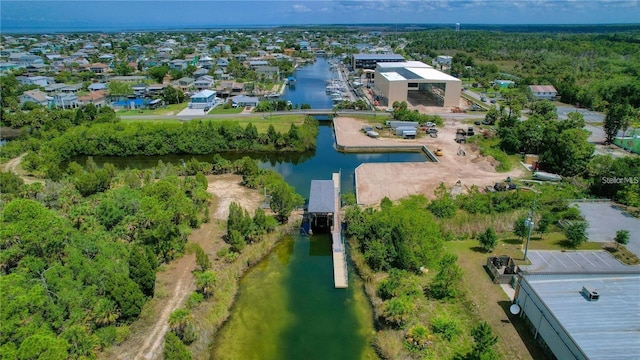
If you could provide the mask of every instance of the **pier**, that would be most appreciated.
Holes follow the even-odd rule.
[[[340,207],[340,196],[341,192],[340,183],[340,173],[332,173],[332,180],[312,180],[311,184],[309,204],[307,212],[310,223],[310,228],[326,228],[330,230],[332,242],[332,253],[334,272],[334,282],[335,288],[348,288],[348,276],[345,246],[341,232]]]

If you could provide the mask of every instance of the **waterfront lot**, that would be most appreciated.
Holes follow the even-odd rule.
[[[338,117],[333,120],[337,145],[354,149],[358,147],[385,148],[390,151],[395,147],[424,145],[433,153],[440,148],[444,154],[438,158],[439,162],[407,163],[388,163],[364,164],[356,169],[357,202],[364,205],[378,204],[382,198],[386,196],[393,200],[416,194],[422,194],[429,198],[434,196],[434,190],[442,183],[451,188],[459,179],[464,189],[468,189],[474,184],[480,187],[491,185],[508,177],[516,178],[526,174],[525,168],[516,168],[509,172],[499,173],[495,170],[496,161],[492,158],[480,155],[474,144],[459,144],[454,141],[457,127],[468,126],[458,119],[447,119],[443,128],[439,129],[437,139],[424,136],[414,140],[405,140],[398,138],[386,137],[388,130],[381,131],[381,137],[376,139],[368,137],[360,130],[365,122],[354,118]],[[465,156],[457,155],[460,148],[465,152]]]

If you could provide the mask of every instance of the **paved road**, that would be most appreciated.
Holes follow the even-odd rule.
[[[123,120],[151,120],[158,119],[162,120],[171,119],[186,121],[197,119],[226,119],[247,117],[266,116],[272,116],[309,114],[336,113],[340,116],[361,115],[374,115],[382,117],[388,117],[392,114],[384,112],[362,111],[339,111],[335,112],[330,109],[313,109],[309,110],[298,110],[262,113],[217,114],[183,115],[137,115],[119,116]],[[447,114],[439,114],[442,118],[449,119],[457,119],[461,120],[470,119],[480,119],[484,117],[484,114],[445,113]]]

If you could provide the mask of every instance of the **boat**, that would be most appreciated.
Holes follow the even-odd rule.
[[[561,181],[562,177],[560,175],[541,171],[535,171],[533,175],[533,179],[537,180],[548,181]]]
[[[278,98],[280,95],[279,94],[275,92],[272,92],[264,96],[267,98]]]

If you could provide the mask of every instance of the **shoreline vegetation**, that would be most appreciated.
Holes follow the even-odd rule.
[[[259,242],[248,246],[230,263],[226,262],[217,272],[217,279],[220,285],[216,289],[213,296],[210,300],[203,302],[193,310],[195,330],[199,337],[188,348],[191,354],[192,359],[209,359],[211,350],[218,332],[228,320],[231,310],[237,299],[240,282],[243,276],[252,268],[266,257],[270,255],[273,250],[282,239],[290,234],[291,230],[299,220],[297,215],[291,222],[280,226],[278,230]]]

